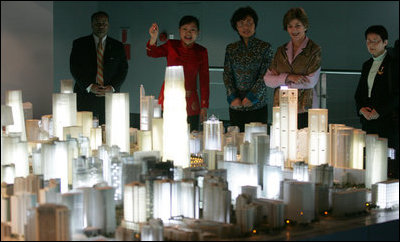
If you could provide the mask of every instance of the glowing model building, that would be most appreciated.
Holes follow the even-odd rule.
[[[226,181],[216,177],[212,178],[212,177],[207,176],[204,178],[203,189],[204,193],[203,204],[203,219],[208,220],[226,223],[230,223],[231,192],[228,189],[228,185]]]
[[[67,206],[70,212],[70,230],[72,234],[76,233],[80,233],[83,231],[84,227],[83,222],[84,222],[84,218],[83,203],[84,205],[83,197],[83,193],[78,190],[77,191],[64,193],[61,196],[61,204]]]
[[[385,138],[380,138],[376,135],[368,134],[366,136],[366,160],[365,167],[366,165],[365,184],[365,188],[371,188],[371,185],[375,183],[380,182],[387,180],[387,167],[388,145],[388,140]]]
[[[237,161],[237,146],[233,144],[227,144],[224,148],[224,160],[227,161]]]
[[[158,218],[164,221],[167,221],[171,216],[171,212],[172,206],[171,202],[172,200],[171,196],[172,192],[172,180],[164,179],[166,180],[155,180],[154,183],[154,187],[153,208],[153,216],[154,218]]]
[[[202,149],[202,141],[203,137],[202,133],[199,132],[195,130],[191,132],[189,140],[190,146],[190,154],[193,155],[193,154],[195,155],[200,153]]]
[[[21,135],[21,141],[26,141],[26,133],[25,124],[24,113],[22,103],[22,91],[20,90],[7,90],[6,93],[5,101],[5,105],[10,106],[12,109],[13,124],[8,125],[6,126],[7,132],[19,132]]]
[[[254,163],[236,162],[222,161],[218,161],[218,169],[227,169],[227,180],[229,189],[232,193],[233,203],[236,198],[241,192],[241,187],[246,185],[253,186],[258,186],[258,165]]]
[[[63,127],[70,126],[76,126],[77,120],[77,106],[76,93],[53,93],[53,100],[52,104],[53,110],[53,122],[54,136],[58,137],[61,141],[63,138]]]
[[[204,149],[207,150],[217,150],[222,151],[223,132],[224,130],[222,121],[220,121],[213,115],[211,115],[207,121],[204,121]]]
[[[267,165],[263,166],[264,173],[263,180],[263,196],[269,199],[278,199],[280,196],[280,184],[282,180],[283,182],[283,175],[282,168],[278,166],[274,166]]]
[[[334,167],[337,167],[350,168],[351,156],[350,156],[353,137],[353,132],[354,128],[346,126],[338,126],[340,127],[336,127],[336,131],[334,134],[334,144],[333,142],[331,146],[336,146],[336,151],[335,149],[336,154],[334,154],[335,159],[334,162]]]
[[[298,108],[297,104],[298,100],[298,89],[288,89],[287,86],[281,86],[279,93],[280,117],[280,149],[284,152],[286,164],[285,165],[287,168],[289,165],[289,161],[296,160],[297,150],[296,152],[297,128],[297,114]]]
[[[293,165],[293,179],[298,181],[302,181],[306,182],[309,181],[308,164],[302,161],[298,161],[300,162],[295,162]]]
[[[335,167],[337,158],[337,149],[338,151],[337,142],[337,129],[340,127],[345,127],[345,125],[343,124],[330,124],[328,125],[329,129],[329,148],[329,165],[330,165]]]
[[[153,107],[154,101],[154,96],[147,96],[145,95],[145,91],[143,85],[141,85],[140,88],[140,130],[146,131],[152,129],[152,120],[154,113]]]
[[[125,185],[124,198],[124,218],[125,222],[136,223],[141,223],[146,222],[146,191],[145,184],[138,182],[133,182]]]
[[[197,187],[194,179],[183,179],[180,181],[175,181],[172,184],[172,216],[182,216],[188,218],[194,218],[199,219],[199,187]]]
[[[308,163],[313,166],[318,165],[324,164],[328,162],[328,130],[328,109],[308,109],[308,138],[309,136],[308,142]]]
[[[163,154],[163,118],[159,117],[161,118],[153,118],[152,121],[152,127],[151,131],[152,137],[152,150],[160,151],[161,154]]]
[[[81,111],[77,112],[77,121],[76,125],[82,127],[82,135],[89,138],[91,137],[91,129],[93,126],[93,112],[87,111]]]
[[[273,106],[272,120],[272,124],[270,132],[271,136],[270,144],[270,148],[279,148],[280,146],[280,107],[278,106],[274,107]]]
[[[399,206],[399,182],[398,178],[393,180],[385,181],[372,184],[372,203],[376,205],[381,209],[394,208]]]
[[[350,167],[350,168],[357,169],[364,169],[363,165],[364,153],[366,134],[366,132],[360,129],[354,129],[353,132],[353,136],[351,148]]]
[[[117,145],[121,150],[121,152],[130,152],[129,125],[130,120],[129,115],[129,93],[106,93],[105,99],[106,105],[105,109],[106,113],[106,141],[108,146]]]
[[[164,110],[163,117],[164,121],[163,134],[163,142],[164,146],[163,151],[163,161],[172,160],[175,166],[180,166],[183,168],[190,166],[189,141],[189,130],[187,122],[186,101],[186,93],[184,83],[185,83],[183,70],[183,66],[167,66],[165,74],[164,105]]]
[[[270,149],[270,138],[268,134],[263,132],[255,132],[251,134],[251,143],[250,145],[251,149],[250,149],[253,154],[254,159],[253,157],[254,162],[258,165],[258,184],[262,186],[263,182],[264,171],[263,167],[268,161]]]
[[[285,209],[285,215],[287,219],[296,221],[300,223],[310,223],[314,219],[315,213],[315,184],[311,182],[302,182],[296,181],[288,180],[284,182],[283,195],[283,199],[286,206]]]

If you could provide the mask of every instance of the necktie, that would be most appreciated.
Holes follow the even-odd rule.
[[[102,40],[99,40],[99,42],[97,50],[97,73],[96,80],[98,85],[103,86],[104,82],[103,75],[103,55],[104,51],[103,47]]]

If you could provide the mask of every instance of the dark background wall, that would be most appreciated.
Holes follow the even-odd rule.
[[[69,56],[74,39],[91,33],[90,17],[93,12],[100,10],[108,12],[110,17],[110,26],[109,35],[121,41],[121,28],[128,28],[128,42],[131,46],[131,58],[127,77],[120,91],[130,93],[130,113],[139,113],[139,87],[143,83],[147,95],[153,95],[157,97],[164,77],[166,62],[165,58],[154,59],[146,56],[145,45],[149,38],[148,29],[153,22],[157,22],[162,30],[174,35],[174,39],[179,39],[178,22],[183,15],[196,15],[200,21],[200,36],[197,42],[208,49],[210,66],[223,66],[226,45],[239,39],[235,31],[231,27],[229,21],[235,9],[244,6],[251,6],[258,12],[259,20],[256,32],[257,37],[270,43],[275,51],[278,46],[289,41],[289,36],[283,29],[282,22],[283,16],[290,7],[303,7],[309,16],[310,26],[307,35],[320,45],[323,51],[322,69],[360,70],[363,62],[370,57],[365,45],[364,32],[369,25],[381,24],[388,28],[390,47],[399,36],[399,1],[369,1],[365,2],[353,1],[209,1],[135,1],[131,2],[121,1],[62,1],[53,3],[53,20],[54,30],[50,46],[54,44],[53,69],[47,73],[53,73],[52,92],[60,92],[60,80],[72,78],[69,69]],[[348,122],[355,119],[353,96],[358,79],[358,75],[327,75],[327,84],[329,117],[331,122]],[[224,120],[228,119],[228,109],[221,71],[210,71],[211,86],[209,115],[213,113]],[[5,6],[2,1],[2,101],[3,99],[3,11]],[[25,22],[33,22],[42,17],[36,11],[26,18]],[[25,36],[23,42],[28,44],[29,36]],[[38,92],[38,87],[31,92]],[[42,2],[34,2],[38,6]]]

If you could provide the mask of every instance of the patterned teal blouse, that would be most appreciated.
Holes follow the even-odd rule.
[[[263,77],[269,66],[273,57],[273,52],[270,44],[254,37],[254,35],[248,40],[248,45],[247,48],[243,40],[238,41],[227,45],[225,56],[223,78],[227,93],[227,100],[229,104],[236,98],[238,97],[242,99],[246,97],[254,104],[249,107],[239,107],[234,109],[244,111],[249,111],[259,109],[267,105],[268,100],[267,93],[267,87],[264,82]]]

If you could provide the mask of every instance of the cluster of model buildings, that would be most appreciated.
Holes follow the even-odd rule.
[[[282,87],[280,91],[280,107],[273,107],[273,124],[247,123],[242,134],[236,126],[224,127],[222,122],[212,115],[203,125],[203,132],[188,132],[183,71],[181,67],[168,67],[166,71],[164,110],[161,118],[161,108],[153,96],[146,96],[143,85],[140,90],[140,129],[129,128],[129,93],[106,93],[106,125],[99,126],[91,112],[76,112],[76,94],[72,92],[72,80],[62,80],[60,93],[53,93],[53,113],[36,120],[24,118],[21,90],[6,91],[5,105],[1,109],[2,125],[1,148],[1,214],[2,238],[13,235],[26,240],[70,240],[98,234],[124,240],[200,240],[223,239],[251,234],[259,228],[280,229],[287,223],[311,223],[322,215],[342,216],[365,212],[368,201],[380,209],[397,208],[399,201],[399,181],[387,179],[387,165],[388,151],[387,140],[343,124],[328,124],[328,109],[309,109],[308,128],[297,130],[297,90]],[[117,215],[118,208],[123,208],[121,217]]]

